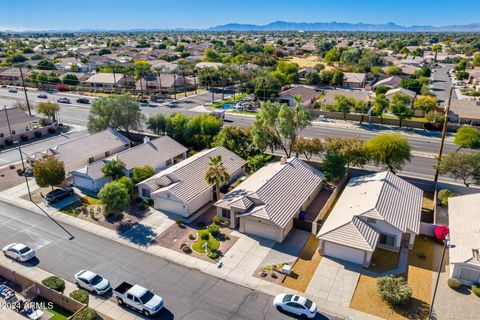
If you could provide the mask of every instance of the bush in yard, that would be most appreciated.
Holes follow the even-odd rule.
[[[219,216],[215,216],[213,219],[213,223],[216,225],[221,225],[223,221],[223,219]]]
[[[385,301],[393,305],[397,305],[404,304],[408,303],[412,295],[412,290],[408,284],[403,277],[396,277],[392,275],[388,275],[383,277],[377,278],[377,288],[379,296]]]
[[[184,246],[182,249],[183,252],[188,254],[191,253],[192,250],[191,249],[189,246]]]
[[[180,219],[176,219],[175,222],[178,226],[181,226],[182,224],[182,220]]]
[[[219,235],[220,231],[219,226],[218,226],[215,224],[211,224],[210,226],[209,224],[208,230],[210,234],[214,237],[217,237]]]
[[[200,239],[205,240],[205,241],[209,240],[209,234],[208,230],[200,230],[198,231]]]
[[[474,294],[478,297],[480,297],[480,287],[479,287],[480,285],[478,284],[475,285],[475,284],[471,286],[471,289]]]
[[[195,238],[196,237],[192,234],[189,234],[189,238],[190,240],[194,240]]]
[[[100,191],[98,195],[101,202],[104,206],[104,212],[105,218],[122,212],[128,208],[130,201],[130,195],[128,189],[122,184],[114,181],[104,185]]]
[[[87,291],[80,289],[79,289],[72,291],[69,295],[70,297],[79,302],[84,304],[88,304],[89,300],[89,296]]]
[[[448,198],[457,196],[457,194],[452,191],[448,189],[443,189],[438,192],[437,197],[441,204],[444,207],[448,205]]]
[[[214,252],[212,252],[209,254],[209,258],[213,259],[214,260],[218,258],[218,253]]]
[[[49,288],[59,292],[63,292],[65,288],[65,281],[62,279],[58,277],[54,276],[50,276],[42,280],[42,284]]]
[[[154,203],[153,199],[147,199],[143,202],[147,205],[150,206],[152,206]]]
[[[447,281],[448,286],[453,289],[458,289],[462,286],[462,282],[458,279],[453,277],[451,279],[450,277]]]
[[[96,320],[97,318],[97,312],[93,309],[88,307],[83,309],[72,318],[74,320]]]

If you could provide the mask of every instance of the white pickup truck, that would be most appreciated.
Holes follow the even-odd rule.
[[[121,305],[125,305],[143,313],[146,316],[154,315],[160,311],[164,307],[163,298],[155,294],[151,291],[145,288],[138,285],[134,285],[124,282],[117,287],[113,290],[113,294],[117,301]]]

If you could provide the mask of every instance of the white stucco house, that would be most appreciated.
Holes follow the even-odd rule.
[[[468,285],[480,283],[480,256],[479,252],[480,248],[480,193],[454,197],[449,198],[448,202],[450,243],[449,252],[450,276],[461,280],[464,284]]]
[[[415,237],[420,231],[420,225],[423,191],[399,177],[388,171],[351,178],[325,222],[318,233],[320,254],[369,267],[374,250],[378,248],[399,252],[402,247],[413,248]]]
[[[160,172],[154,176],[138,184],[137,185],[140,196],[145,199],[153,199],[155,208],[162,211],[176,214],[183,217],[189,217],[211,201],[216,201],[216,191],[213,185],[209,185],[205,180],[205,174],[211,157],[217,156],[221,156],[223,164],[227,170],[231,178],[230,182],[234,181],[244,174],[246,161],[224,147],[217,147],[202,151]]]
[[[97,193],[106,183],[111,181],[111,179],[103,175],[102,170],[103,166],[109,161],[116,160],[122,161],[125,165],[124,176],[131,177],[133,168],[138,167],[149,166],[153,168],[156,173],[186,158],[186,154],[188,149],[171,138],[166,136],[151,140],[146,136],[144,143],[118,153],[108,158],[97,161],[71,172],[73,180],[73,185],[78,188],[92,192]]]
[[[268,164],[250,176],[227,194],[220,200],[215,203],[217,210],[217,215],[229,220],[232,228],[239,227],[240,232],[249,234],[273,240],[281,243],[293,227],[293,219],[298,217],[300,212],[306,210],[308,206],[316,197],[322,186],[323,173],[296,158],[283,158],[279,161]]]

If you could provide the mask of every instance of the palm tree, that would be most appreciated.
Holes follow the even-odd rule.
[[[212,157],[209,157],[210,161],[209,165],[205,174],[205,179],[208,184],[215,184],[216,196],[216,200],[220,199],[220,184],[230,182],[230,177],[227,170],[223,164],[222,159],[220,155]]]
[[[154,70],[157,74],[157,78],[159,85],[159,91],[161,95],[162,93],[162,89],[161,74],[164,70],[164,66],[160,65],[156,67],[155,66]]]

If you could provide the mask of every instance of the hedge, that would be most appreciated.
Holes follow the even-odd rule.
[[[80,289],[79,289],[72,291],[69,295],[70,297],[79,302],[84,304],[88,304],[89,300],[89,296],[87,291]]]
[[[42,280],[42,284],[49,288],[59,292],[63,292],[65,288],[65,281],[62,279],[58,277],[54,276],[50,276]]]
[[[73,316],[72,320],[93,320],[97,319],[97,313],[94,309],[87,307],[83,309],[80,312]]]

